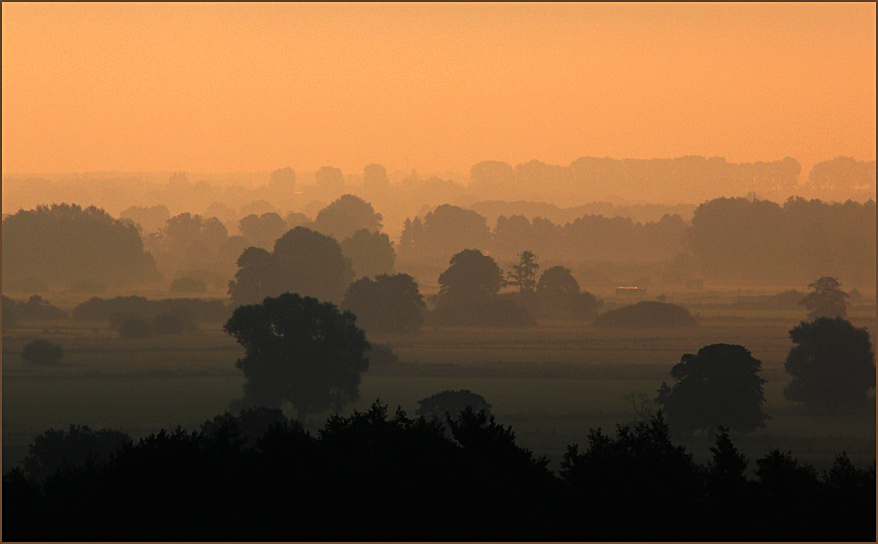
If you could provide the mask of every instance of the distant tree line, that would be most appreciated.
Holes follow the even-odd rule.
[[[528,250],[545,260],[566,263],[653,263],[663,266],[662,280],[674,283],[703,278],[720,281],[800,281],[829,273],[862,286],[871,282],[876,274],[875,244],[876,202],[834,204],[792,197],[782,205],[761,199],[723,198],[704,202],[695,209],[691,223],[676,214],[642,224],[625,217],[583,216],[561,225],[544,218],[499,215],[492,229],[484,215],[448,203],[404,221],[398,246],[382,231],[383,216],[361,198],[347,194],[319,210],[314,221],[305,216],[284,220],[275,212],[247,215],[238,225],[243,234],[230,235],[221,219],[185,213],[167,218],[161,229],[140,236],[132,223],[114,219],[100,209],[66,205],[42,206],[35,210],[19,212],[4,219],[4,289],[21,292],[45,292],[51,284],[82,293],[101,293],[109,287],[126,287],[163,280],[160,273],[175,278],[169,285],[170,291],[195,293],[226,289],[227,283],[240,269],[237,262],[246,251],[272,253],[276,242],[292,229],[303,228],[334,239],[355,278],[394,274],[397,256],[409,265],[420,260],[435,268],[464,249],[478,249],[499,260],[511,260]]]
[[[875,466],[855,467],[843,452],[823,475],[786,452],[774,449],[753,463],[736,449],[725,429],[719,429],[707,465],[695,463],[683,447],[674,444],[660,412],[645,423],[618,426],[614,437],[594,428],[583,445],[570,445],[557,475],[547,468],[547,461],[516,444],[515,432],[469,406],[452,419],[413,419],[376,401],[368,411],[331,417],[315,437],[275,409],[251,409],[207,420],[198,431],[165,430],[134,441],[121,432],[72,426],[66,431],[50,430],[35,439],[22,466],[3,474],[3,540],[117,540],[399,541],[474,540],[541,541],[692,540],[875,541]]]

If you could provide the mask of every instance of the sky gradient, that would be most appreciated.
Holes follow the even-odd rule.
[[[181,171],[216,172],[269,170],[286,166],[308,171],[330,164],[352,173],[375,161],[393,170],[465,171],[481,160],[501,160],[514,164],[534,159],[565,165],[584,155],[624,158],[675,157],[685,155],[722,156],[733,162],[798,158],[806,175],[812,164],[844,154],[863,161],[876,159],[876,4],[537,4],[50,4],[4,3],[2,7],[2,172]]]

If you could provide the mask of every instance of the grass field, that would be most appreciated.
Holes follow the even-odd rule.
[[[645,331],[608,331],[573,322],[552,322],[521,330],[430,328],[411,336],[376,337],[371,340],[391,345],[403,364],[373,367],[363,377],[360,400],[346,410],[365,409],[377,398],[413,413],[420,399],[446,389],[469,389],[487,397],[499,422],[513,426],[520,444],[548,457],[556,469],[569,443],[585,443],[588,429],[601,426],[606,432],[636,417],[625,395],[633,392],[653,395],[682,355],[712,343],[742,344],[763,362],[768,428],[753,434],[732,436],[736,444],[751,458],[762,457],[772,446],[789,451],[820,468],[828,467],[836,453],[846,450],[857,465],[870,464],[875,457],[875,411],[855,416],[811,416],[782,398],[783,386],[790,380],[782,365],[791,345],[786,332],[801,319],[795,312],[734,313],[700,315],[698,328]],[[215,327],[191,336],[127,340],[112,337],[100,325],[63,321],[49,324],[24,323],[3,341],[3,471],[20,461],[33,437],[51,427],[63,428],[72,423],[125,430],[135,437],[179,425],[192,429],[221,412],[240,394],[243,378],[232,364],[243,352],[236,342]],[[51,338],[65,346],[65,358],[57,368],[27,366],[20,358],[21,348],[34,337]],[[680,440],[699,461],[706,461],[713,438],[697,436]],[[850,316],[856,326],[867,326],[874,336],[875,315],[864,312]],[[310,415],[307,427],[315,433],[329,413]]]

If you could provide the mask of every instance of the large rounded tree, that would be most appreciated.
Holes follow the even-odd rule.
[[[115,219],[103,210],[93,206],[84,208],[74,204],[54,204],[50,206],[38,206],[32,210],[22,210],[4,219],[2,225],[2,277],[5,284],[23,280],[68,285],[75,281],[90,280],[118,287],[130,287],[140,283],[155,283],[162,281],[153,256],[145,251],[140,235],[134,225]]]
[[[749,432],[766,426],[763,421],[769,417],[760,409],[764,402],[763,385],[766,381],[760,377],[761,361],[752,357],[750,351],[739,345],[715,344],[702,347],[697,354],[682,355],[681,362],[673,367],[670,373],[676,381],[672,388],[663,383],[656,402],[662,406],[670,427],[686,433],[698,430],[712,430],[722,426],[736,431]]]
[[[784,392],[784,396],[789,400],[801,402],[820,412],[830,412],[862,406],[868,399],[867,392],[876,385],[875,356],[867,328],[855,328],[851,323],[839,317],[832,319],[823,317],[810,322],[802,322],[788,333],[795,346],[790,350],[785,363],[785,369],[794,378]]]
[[[245,356],[236,362],[236,367],[243,371],[246,378],[242,407],[257,405],[280,407],[285,401],[295,406],[300,422],[309,414],[332,408],[339,410],[348,403],[358,399],[361,375],[368,367],[369,361],[365,354],[369,347],[364,331],[355,325],[355,315],[347,311],[341,312],[333,303],[321,302],[314,298],[285,293],[275,298],[266,298],[262,303],[238,307],[223,328],[245,348]]]
[[[373,280],[367,277],[356,281],[349,286],[342,304],[343,308],[352,312],[356,315],[360,324],[369,331],[394,332],[408,332],[418,330],[424,322],[425,304],[413,277],[406,274],[380,275]]]
[[[256,303],[269,296],[276,296],[287,291],[339,303],[345,290],[353,277],[350,261],[343,256],[339,245],[333,238],[302,227],[296,227],[285,234],[276,241],[272,253],[260,248],[250,247],[243,252],[238,260],[239,269],[234,280],[229,283],[229,293],[234,304],[249,304]]]

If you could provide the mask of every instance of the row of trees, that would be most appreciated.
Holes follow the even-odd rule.
[[[238,306],[224,328],[245,348],[245,356],[235,364],[246,376],[243,406],[256,405],[279,407],[286,401],[293,405],[302,417],[332,407],[339,411],[347,401],[357,399],[360,376],[368,367],[366,334],[356,323],[358,316],[331,303],[286,292],[278,297],[266,297],[262,303]],[[765,426],[763,379],[758,376],[762,364],[742,345],[713,344],[682,357],[681,362],[670,370],[676,384],[661,386],[656,403],[666,409],[671,425],[682,431],[711,430],[722,425],[745,433]],[[869,334],[836,315],[802,323],[789,332],[794,345],[784,366],[793,379],[783,394],[821,412],[861,408],[875,384],[874,354]],[[503,279],[495,263],[475,249],[459,253],[439,280],[442,285],[433,319],[453,310],[460,313],[459,321],[472,321],[474,312],[484,317],[503,307],[496,294]],[[424,304],[411,277],[402,276],[360,280],[349,289],[344,307],[358,309],[361,302],[364,321],[374,328],[396,312],[409,327],[419,320]],[[832,300],[832,293],[823,282],[817,281],[812,299]],[[814,306],[814,311],[839,313],[839,308]],[[662,316],[663,326],[670,326],[673,314]],[[522,266],[512,274],[523,275]],[[534,264],[526,258],[521,263]]]
[[[425,214],[423,218],[406,219],[400,239],[399,250],[400,258],[429,260],[456,253],[468,247],[484,248],[500,258],[511,258],[527,248],[549,259],[571,261],[648,261],[667,260],[684,250],[684,236],[688,226],[679,215],[666,215],[658,222],[636,223],[629,218],[586,215],[563,225],[538,217],[530,219],[522,215],[499,216],[493,230],[489,228],[486,218],[474,211],[444,204]]]
[[[315,438],[279,410],[252,409],[207,420],[198,431],[162,431],[134,442],[122,432],[73,426],[67,431],[51,430],[35,438],[23,467],[3,474],[3,540],[154,540],[366,541],[503,540],[577,541],[598,540],[787,540],[872,541],[875,537],[875,467],[857,468],[844,453],[821,478],[812,466],[798,462],[788,451],[772,450],[752,465],[721,428],[706,466],[694,462],[690,453],[674,443],[660,414],[643,424],[619,426],[614,437],[592,429],[583,448],[570,444],[558,475],[549,470],[547,460],[518,445],[513,430],[496,422],[493,416],[469,408],[447,420],[408,417],[400,408],[391,416],[386,405],[376,401],[368,411],[331,417]]]
[[[636,223],[622,217],[583,216],[561,226],[541,217],[528,218],[521,215],[499,216],[492,231],[485,217],[473,211],[450,205],[442,205],[420,217],[406,220],[399,244],[400,258],[434,260],[469,247],[485,248],[493,255],[506,259],[528,248],[547,259],[567,261],[666,261],[677,267],[681,281],[705,276],[717,280],[801,281],[831,271],[856,283],[867,284],[875,275],[876,202],[835,204],[792,198],[782,205],[767,201],[739,198],[722,198],[703,203],[696,208],[691,225],[676,215],[666,215],[658,222]]]
[[[642,200],[692,202],[724,196],[743,196],[751,192],[776,200],[797,194],[829,200],[868,199],[875,196],[875,162],[842,157],[819,163],[802,179],[799,162],[789,158],[778,161],[749,163],[729,163],[724,158],[691,156],[668,159],[626,160],[582,156],[568,165],[553,165],[534,160],[514,166],[500,161],[485,161],[471,167],[468,185],[464,175],[445,173],[420,178],[415,171],[389,173],[382,165],[368,164],[360,174],[345,174],[338,168],[326,166],[314,173],[311,179],[304,178],[289,167],[236,179],[192,180],[186,173],[139,177],[127,176],[85,175],[70,179],[15,179],[4,176],[4,203],[13,209],[32,207],[44,201],[64,202],[83,198],[106,209],[123,210],[133,202],[148,202],[176,209],[199,210],[206,204],[233,212],[221,218],[229,226],[251,213],[266,213],[242,203],[265,202],[276,208],[303,211],[317,201],[327,204],[345,192],[357,194],[389,210],[401,205],[409,215],[421,206],[450,202],[469,204],[483,200],[531,200],[568,205],[610,200],[626,201],[636,194]]]
[[[561,226],[545,219],[500,215],[492,231],[485,217],[473,211],[447,204],[405,222],[398,248],[401,258],[438,264],[467,248],[480,248],[499,259],[510,260],[529,249],[545,259],[566,262],[665,262],[670,268],[666,280],[682,282],[703,277],[720,280],[799,281],[829,272],[857,284],[870,284],[876,273],[875,244],[876,202],[833,204],[791,198],[782,206],[772,202],[739,198],[707,201],[696,208],[691,226],[677,215],[666,215],[657,222],[637,223],[622,217],[583,216]],[[177,280],[188,278],[222,289],[235,273],[237,261],[250,246],[270,253],[278,240],[293,227],[303,227],[335,238],[356,277],[394,273],[396,249],[387,234],[381,232],[383,218],[369,203],[351,195],[345,195],[319,211],[313,221],[303,215],[284,220],[274,212],[248,216],[240,224],[245,235],[230,235],[220,219],[185,213],[167,219],[162,229],[140,237],[132,224],[114,219],[100,209],[66,205],[43,206],[5,218],[3,232],[4,255],[3,266],[4,287],[32,289],[37,283],[61,285],[83,292],[161,281],[160,272]]]

